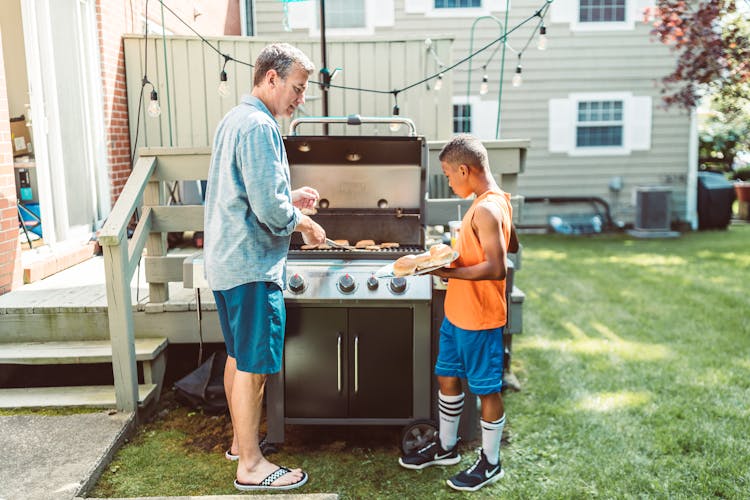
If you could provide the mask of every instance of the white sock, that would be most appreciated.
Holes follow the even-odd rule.
[[[489,463],[493,465],[497,464],[499,460],[500,443],[501,441],[502,433],[506,419],[504,413],[500,419],[493,422],[488,422],[480,419],[482,431],[482,445],[484,453]]]
[[[448,396],[439,391],[439,435],[442,448],[446,450],[451,450],[455,445],[457,441],[458,430],[461,413],[463,409],[465,396],[464,393],[453,396]]]

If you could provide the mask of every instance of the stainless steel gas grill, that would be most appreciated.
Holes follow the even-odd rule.
[[[431,313],[432,283],[430,275],[378,280],[373,275],[377,269],[403,255],[425,250],[424,206],[426,185],[427,149],[425,138],[414,135],[414,125],[408,120],[400,120],[410,126],[413,134],[407,137],[347,136],[294,136],[297,126],[307,123],[335,123],[337,118],[299,119],[292,124],[292,135],[285,137],[293,188],[307,185],[315,187],[321,195],[314,218],[333,240],[347,240],[351,246],[362,240],[372,240],[375,244],[361,249],[325,248],[304,249],[301,239],[293,239],[287,269],[287,327],[283,369],[279,375],[269,378],[267,403],[268,441],[276,444],[284,440],[284,424],[389,425],[405,425],[431,416]]]

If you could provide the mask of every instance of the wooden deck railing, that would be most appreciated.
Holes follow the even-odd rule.
[[[112,358],[117,410],[134,412],[138,406],[138,383],[134,341],[135,337],[133,311],[130,283],[146,248],[145,266],[146,280],[149,284],[149,302],[166,302],[169,298],[168,285],[169,281],[182,281],[182,266],[166,255],[167,247],[166,238],[168,231],[199,231],[203,229],[203,207],[186,205],[167,206],[166,185],[175,181],[206,180],[210,158],[210,148],[149,148],[138,151],[140,156],[98,238],[103,250],[105,271],[110,339],[112,344]],[[140,208],[140,217],[131,238],[127,239],[127,228],[136,210]]]

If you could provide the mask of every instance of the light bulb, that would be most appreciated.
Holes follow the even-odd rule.
[[[393,132],[398,132],[401,128],[401,123],[399,122],[391,122],[389,125],[389,129]],[[394,117],[399,116],[400,111],[399,107],[396,103],[393,108],[392,114]]]
[[[147,109],[148,115],[154,118],[160,116],[161,110],[158,100],[158,95],[156,91],[152,90],[150,97],[150,101],[149,105]]]
[[[512,83],[513,87],[520,87],[522,83],[523,80],[522,75],[522,69],[520,65],[516,67],[516,71],[512,79]]]
[[[547,45],[546,26],[541,25],[539,32],[539,35],[537,47],[540,51],[546,50]]]
[[[218,93],[222,98],[229,96],[230,92],[230,88],[227,79],[227,74],[223,69],[220,75],[220,83],[218,87]]]
[[[482,79],[482,82],[480,86],[479,94],[481,95],[485,95],[487,94],[489,89],[488,86],[488,76],[485,74]]]
[[[438,75],[437,80],[434,86],[434,90],[436,91],[439,91],[442,87],[443,84],[443,80],[442,73]]]

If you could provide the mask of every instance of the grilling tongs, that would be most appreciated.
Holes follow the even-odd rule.
[[[340,248],[345,249],[351,251],[359,252],[366,251],[365,249],[357,248],[355,246],[349,245],[345,245],[338,243],[333,240],[326,238],[325,241],[327,245],[337,248]]]

